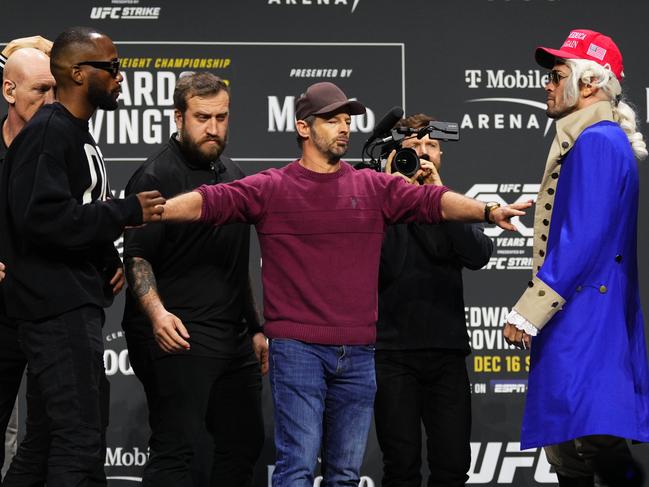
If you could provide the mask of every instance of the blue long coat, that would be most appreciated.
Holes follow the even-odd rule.
[[[637,163],[625,133],[613,121],[603,120],[588,126],[571,140],[570,130],[558,125],[559,144],[565,149],[557,161],[560,177],[549,175],[547,185],[542,185],[541,191],[548,190],[554,178],[556,186],[553,199],[539,198],[535,230],[535,238],[542,236],[545,245],[535,245],[535,252],[541,252],[542,263],[528,290],[515,308],[524,316],[535,300],[547,308],[548,320],[532,344],[529,384],[521,437],[521,448],[529,448],[558,443],[586,435],[603,434],[649,442],[649,378],[643,320],[639,297],[636,250],[637,232],[638,186]]]

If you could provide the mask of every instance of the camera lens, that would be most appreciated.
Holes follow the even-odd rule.
[[[420,168],[420,162],[416,151],[410,148],[402,148],[396,153],[392,163],[393,170],[410,177],[414,176]]]

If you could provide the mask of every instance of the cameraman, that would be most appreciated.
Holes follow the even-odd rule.
[[[463,486],[468,478],[466,473],[470,467],[470,444],[471,412],[469,382],[465,360],[470,351],[465,322],[462,277],[462,268],[479,269],[487,263],[494,247],[491,239],[483,235],[483,225],[446,222],[436,225],[410,223],[388,227],[382,249],[379,283],[379,314],[377,326],[376,361],[377,392],[375,402],[375,420],[378,439],[383,454],[384,474],[383,487],[421,486],[421,421],[426,431],[429,472],[428,486]],[[439,141],[426,136],[420,140],[415,136],[403,140],[402,147],[414,149],[420,159],[420,169],[411,179],[395,171],[394,176],[405,178],[413,184],[443,185],[439,172],[442,152]],[[419,129],[427,126],[433,119],[423,113],[400,120],[398,127]],[[385,171],[391,174],[392,153]]]

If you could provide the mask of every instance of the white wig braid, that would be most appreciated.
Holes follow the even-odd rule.
[[[576,59],[561,60],[571,69],[572,73],[566,81],[564,92],[564,101],[569,106],[573,106],[577,103],[579,94],[579,82],[599,88],[611,105],[614,118],[626,134],[636,158],[640,160],[646,158],[648,153],[643,136],[637,129],[636,113],[628,103],[623,101],[621,85],[611,70],[593,61]]]

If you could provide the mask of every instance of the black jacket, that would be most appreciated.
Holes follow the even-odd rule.
[[[54,316],[84,305],[108,306],[113,302],[109,281],[121,263],[113,243],[127,225],[139,225],[142,221],[142,211],[136,196],[131,196],[125,200],[111,199],[104,162],[99,149],[89,133],[87,122],[76,118],[61,104],[55,103],[41,108],[13,141],[4,161],[0,183],[0,253],[5,258],[8,272],[4,285],[8,316],[22,320],[35,321]]]
[[[474,225],[455,222],[446,222],[439,225],[408,224],[396,225],[388,228],[382,249],[379,283],[379,313],[377,325],[377,349],[396,350],[439,349],[452,350],[467,354],[471,351],[465,321],[462,276],[462,268],[479,269],[487,263],[493,250],[493,244],[490,238],[484,235],[482,225]]]
[[[142,257],[152,265],[159,295],[167,310],[180,318],[187,328],[192,340],[191,355],[223,357],[250,353],[250,340],[247,332],[261,331],[251,294],[248,270],[250,235],[250,226],[246,224],[230,224],[221,226],[199,223],[171,224],[165,223],[127,230],[125,236],[124,257]],[[136,171],[126,187],[126,194],[157,188],[166,199],[203,185],[229,182],[245,176],[239,167],[227,157],[222,156],[217,161],[201,166],[186,158],[173,135],[168,142]],[[133,296],[128,292],[122,327],[135,332],[137,327],[150,327]]]

